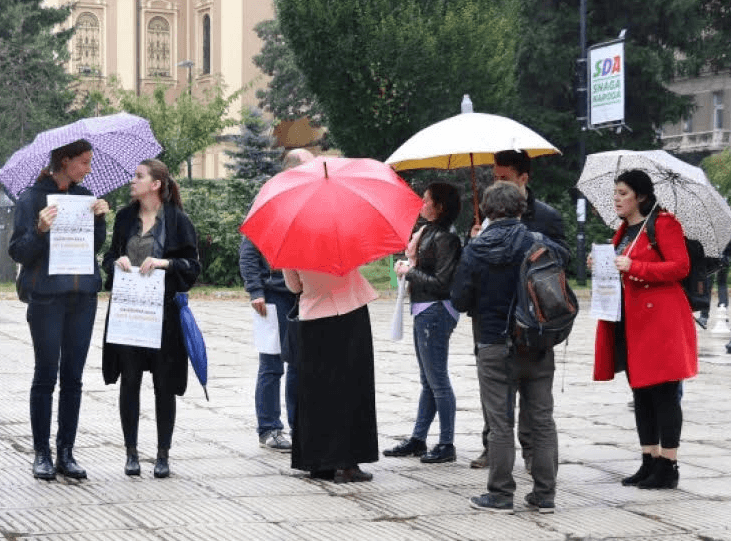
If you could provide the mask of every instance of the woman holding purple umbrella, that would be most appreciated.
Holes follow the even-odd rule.
[[[165,269],[165,287],[161,349],[107,343],[105,330],[102,359],[102,367],[105,384],[113,384],[120,378],[119,409],[127,456],[124,473],[133,477],[141,474],[137,448],[141,382],[144,371],[151,371],[155,396],[155,411],[158,441],[157,457],[153,473],[156,478],[167,478],[170,474],[168,459],[176,416],[176,395],[181,396],[186,392],[188,356],[183,337],[178,307],[174,301],[175,293],[188,291],[192,287],[201,271],[198,255],[195,229],[183,210],[178,186],[164,163],[155,159],[147,159],[138,166],[130,188],[132,203],[119,211],[116,216],[110,248],[105,255],[102,264],[107,274],[106,289],[111,289],[114,272],[130,272],[132,266],[139,267],[139,273],[147,274],[156,269]]]
[[[83,139],[52,150],[50,166],[44,169],[34,184],[21,193],[16,205],[14,228],[9,249],[10,258],[22,265],[18,281],[19,298],[28,303],[27,316],[35,353],[34,375],[30,393],[30,413],[35,457],[32,470],[35,478],[53,480],[57,472],[71,478],[87,478],[86,471],[77,464],[72,453],[77,430],[82,388],[82,375],[90,343],[97,305],[97,293],[101,287],[100,273],[95,257],[93,274],[80,275],[60,274],[49,275],[49,232],[58,214],[57,206],[47,204],[47,196],[53,194],[92,195],[90,191],[79,185],[91,171],[92,145]],[[106,237],[105,215],[109,209],[107,202],[97,198],[92,205],[94,216],[94,252],[99,251]],[[56,444],[57,459],[54,467],[49,444],[53,394],[57,378],[60,382]]]

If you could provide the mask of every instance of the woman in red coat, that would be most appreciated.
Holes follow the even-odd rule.
[[[689,273],[690,265],[681,225],[672,214],[661,210],[657,215],[655,227],[657,249],[651,245],[644,226],[646,218],[657,204],[652,182],[646,172],[631,170],[620,175],[615,181],[614,200],[616,210],[623,223],[612,240],[617,254],[615,262],[622,278],[622,319],[618,322],[599,321],[596,335],[594,379],[600,381],[612,380],[616,372],[625,370],[634,395],[635,417],[642,453],[642,465],[635,474],[622,480],[623,486],[635,485],[641,488],[676,488],[678,481],[677,453],[682,425],[682,412],[680,402],[682,380],[697,375],[697,339],[691,310],[680,282]]]

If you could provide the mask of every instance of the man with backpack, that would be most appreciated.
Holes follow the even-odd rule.
[[[488,493],[470,498],[472,507],[493,511],[512,513],[515,484],[512,474],[515,459],[514,426],[515,391],[520,391],[523,413],[531,435],[533,455],[531,473],[534,481],[533,490],[525,497],[528,505],[543,513],[553,512],[557,469],[557,437],[553,414],[552,386],[555,366],[552,347],[511,347],[512,308],[516,300],[520,279],[521,265],[534,244],[539,244],[565,259],[566,255],[560,246],[541,235],[532,234],[520,220],[527,207],[526,198],[512,182],[497,182],[485,191],[482,209],[491,222],[486,229],[465,247],[453,279],[451,298],[454,307],[461,312],[469,311],[472,315],[482,404],[490,429],[488,462],[489,466]]]
[[[496,152],[493,173],[494,180],[511,182],[517,186],[526,200],[527,206],[520,219],[529,231],[540,233],[564,247],[568,249],[565,236],[563,220],[559,212],[552,207],[536,199],[528,185],[531,169],[530,159],[525,151],[510,151]],[[532,446],[521,396],[518,437],[521,447],[526,469],[530,472],[532,456]],[[483,417],[484,423],[482,435],[483,451],[480,456],[470,462],[470,467],[475,468],[485,468],[488,464],[488,436],[490,428],[483,403]],[[473,235],[477,235],[480,231],[474,231]]]

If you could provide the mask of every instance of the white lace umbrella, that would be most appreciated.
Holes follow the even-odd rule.
[[[641,151],[618,150],[587,155],[584,168],[576,187],[584,194],[606,223],[616,230],[622,222],[615,210],[613,198],[614,182],[618,175],[629,170],[638,169],[647,173],[653,181],[655,193],[660,205],[675,215],[682,225],[686,237],[700,241],[707,257],[718,258],[731,239],[731,209],[726,201],[711,184],[702,169],[691,165],[661,150]]]

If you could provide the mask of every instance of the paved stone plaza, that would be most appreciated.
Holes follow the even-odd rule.
[[[385,458],[363,467],[375,475],[372,483],[341,485],[310,479],[289,467],[289,456],[258,448],[253,399],[258,357],[252,346],[251,313],[247,300],[191,300],[191,306],[206,337],[209,360],[209,403],[191,372],[187,395],[178,401],[177,423],[171,453],[171,478],[158,481],[151,475],[156,449],[153,396],[149,374],[144,377],[139,447],[143,472],[140,478],[127,478],[123,472],[125,457],[117,405],[118,386],[104,386],[101,373],[101,345],[106,299],[102,299],[84,379],[84,392],[75,456],[88,472],[88,481],[35,481],[31,475],[32,445],[27,402],[34,360],[23,304],[11,299],[0,300],[0,535],[12,540],[275,540],[513,540],[568,541],[610,539],[640,541],[731,541],[731,359],[723,347],[728,338],[699,330],[701,375],[685,384],[684,425],[680,453],[679,490],[649,491],[619,485],[621,477],[633,473],[640,462],[629,391],[624,375],[612,383],[591,382],[594,325],[585,300],[565,355],[563,347],[556,348],[555,415],[559,433],[560,463],[555,515],[541,515],[526,508],[522,501],[531,484],[520,459],[516,461],[515,515],[496,515],[470,508],[467,497],[485,492],[487,471],[469,469],[469,461],[479,454],[482,423],[469,320],[462,318],[451,340],[450,366],[458,404],[456,427],[457,463],[424,466],[415,458]],[[388,340],[393,300],[385,299],[370,304],[376,348],[376,383],[380,450],[411,434],[419,386],[409,317],[402,343]],[[435,444],[438,425],[434,424],[428,444]]]

